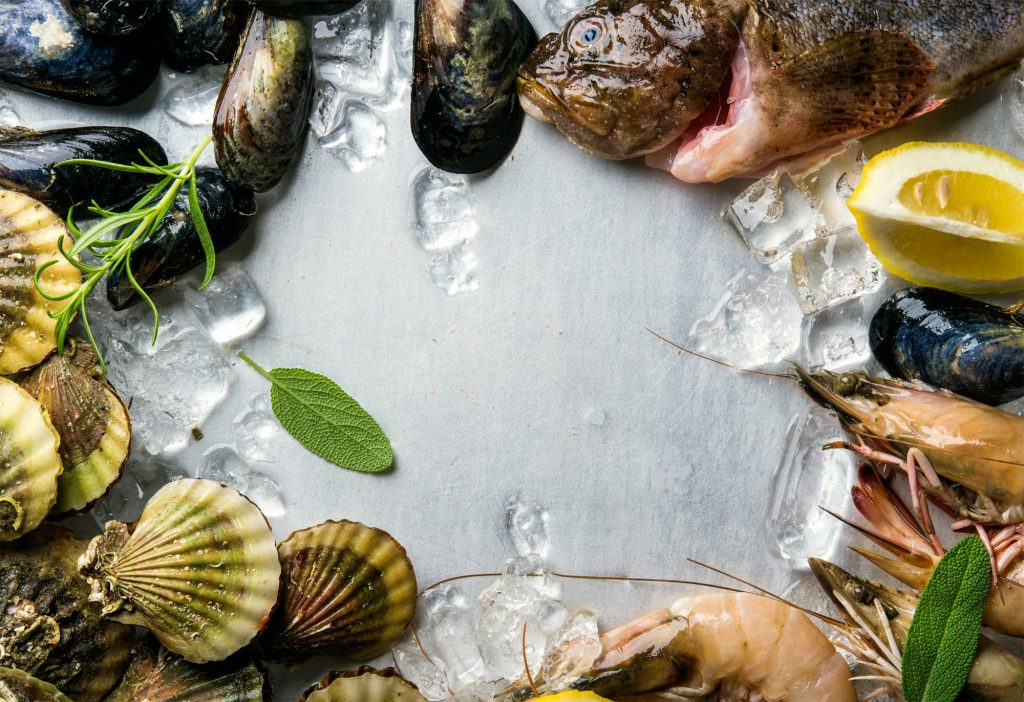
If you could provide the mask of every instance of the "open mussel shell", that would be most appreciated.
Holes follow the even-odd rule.
[[[111,209],[133,201],[155,184],[156,179],[150,176],[80,165],[55,166],[59,163],[73,159],[89,159],[123,164],[144,163],[140,151],[159,165],[167,165],[166,154],[158,142],[142,131],[126,127],[100,126],[50,130],[39,132],[21,127],[0,128],[0,186],[25,193],[41,201],[64,218],[72,206],[81,207],[95,201],[104,208]]]
[[[0,486],[0,542],[16,539],[36,528],[43,520],[56,502],[57,481],[63,467],[58,452],[59,438],[47,414],[37,400],[11,380],[0,378]]]
[[[1024,396],[1024,311],[1014,312],[954,293],[930,288],[912,287],[898,291],[880,306],[870,323],[869,338],[874,357],[894,376],[908,380],[918,380],[988,404],[1002,404]]]
[[[90,588],[77,572],[77,560],[87,546],[85,542],[75,540],[69,530],[51,525],[44,525],[24,539],[0,545],[0,666],[20,669],[59,688],[77,702],[98,702],[116,685],[127,665],[136,636],[134,628],[101,618],[99,605],[89,601]]]
[[[308,28],[300,20],[276,18],[255,10],[249,21],[244,38],[229,68],[219,95],[214,121],[214,141],[217,165],[232,182],[259,192],[269,190],[281,180],[302,143],[307,130],[314,78],[311,42]]]
[[[399,673],[391,668],[378,670],[365,665],[355,670],[337,671],[330,673],[319,682],[307,690],[299,702],[426,702],[426,699],[413,684],[401,677]]]
[[[53,516],[62,516],[85,510],[105,494],[120,477],[130,452],[131,425],[127,409],[122,401],[107,383],[93,348],[87,341],[72,339],[62,355],[54,354],[20,380],[19,384],[42,404],[60,438],[59,453],[64,469],[57,480],[57,500],[52,512]]]
[[[154,232],[133,251],[130,258],[132,275],[148,294],[174,282],[177,278],[205,262],[205,255],[192,218],[187,189],[182,189],[168,213]],[[251,190],[232,184],[218,169],[203,167],[196,169],[196,189],[199,202],[215,251],[219,253],[231,246],[246,232],[256,211],[255,195]],[[106,298],[114,310],[121,310],[142,301],[122,267],[110,273],[106,281]]]
[[[0,80],[55,97],[83,103],[109,106],[123,104],[141,95],[154,81],[159,71],[160,57],[153,38],[142,32],[120,37],[108,37],[91,33],[77,23],[60,0],[21,0],[17,2],[4,1],[0,34]]]
[[[479,173],[494,167],[508,155],[517,141],[524,116],[518,101],[516,86],[517,69],[537,43],[537,36],[529,21],[512,0],[417,0],[414,48],[414,71],[411,118],[412,133],[420,149],[430,162],[443,170],[459,173]]]
[[[194,663],[223,660],[248,644],[265,625],[277,598],[281,568],[271,528],[257,507],[237,491],[208,480],[183,479],[165,485],[147,503],[139,520],[131,526],[120,522],[108,522],[103,534],[94,538],[79,562],[79,569],[93,588],[92,598],[103,606],[103,614],[122,622],[147,627],[165,647]]]
[[[319,653],[336,654],[350,660],[369,660],[389,650],[400,638],[415,614],[417,591],[415,574],[404,548],[386,532],[356,522],[329,521],[295,532],[279,545],[282,574],[280,601],[267,628],[257,641],[257,646],[269,661],[297,662]]]
[[[21,670],[9,668],[0,668],[0,699],[12,702],[71,702],[71,700],[63,694],[54,686],[35,678]]]
[[[344,12],[358,4],[362,0],[248,0],[251,4],[261,11],[277,17],[296,18],[311,16],[333,15]]]
[[[138,643],[133,651],[131,662],[118,687],[105,698],[104,702],[269,702],[272,698],[269,676],[248,650],[239,652],[225,661],[200,665],[191,663],[161,646],[151,638],[147,637]]]
[[[251,8],[242,0],[164,0],[164,8],[159,22],[164,61],[175,70],[191,72],[204,65],[227,63],[235,53],[242,31]]]
[[[67,8],[75,19],[88,31],[109,36],[119,36],[137,31],[148,25],[159,13],[162,0],[63,0]]]
[[[0,375],[12,374],[37,365],[56,348],[56,321],[48,314],[60,309],[65,303],[46,299],[36,290],[35,272],[48,262],[57,261],[39,275],[39,283],[49,296],[60,296],[72,292],[82,283],[82,273],[63,257],[58,248],[60,239],[67,231],[63,222],[48,208],[37,200],[18,192],[0,189]]]

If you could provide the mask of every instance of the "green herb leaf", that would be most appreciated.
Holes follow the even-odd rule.
[[[989,596],[992,572],[988,554],[980,538],[972,536],[963,539],[944,556],[934,570],[917,606],[907,637],[902,663],[902,687],[907,702],[954,702],[965,684],[974,662],[986,602]]]
[[[389,469],[393,463],[393,453],[389,441],[377,423],[360,405],[329,378],[300,368],[278,368],[268,372],[241,351],[238,356],[271,382],[271,404],[274,414],[289,434],[311,452],[338,466],[356,471],[376,473]]]

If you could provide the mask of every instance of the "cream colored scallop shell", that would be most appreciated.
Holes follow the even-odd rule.
[[[299,702],[426,702],[425,698],[414,685],[403,678],[392,668],[377,670],[366,665],[354,671],[336,671],[329,674],[305,693]]]
[[[58,296],[71,292],[81,284],[81,272],[64,258],[58,248],[58,240],[68,232],[61,219],[43,204],[27,195],[0,188],[0,374],[10,374],[32,367],[40,362],[56,348],[55,331],[56,321],[48,315],[60,309],[65,302],[46,300],[35,287],[34,274],[47,261],[58,261],[40,274],[40,284],[49,295]],[[70,240],[65,240],[65,246],[70,247]]]
[[[38,401],[14,382],[0,377],[0,541],[15,539],[35,529],[43,520],[56,502],[58,477],[63,469],[58,451],[59,438],[45,411]]]
[[[0,700],[15,702],[72,702],[69,698],[62,694],[57,688],[50,684],[37,679],[23,671],[10,668],[0,668]]]
[[[123,622],[149,628],[166,648],[195,663],[223,660],[249,643],[265,624],[277,599],[281,571],[273,535],[260,509],[237,491],[208,480],[184,479],[167,484],[150,499],[133,529],[121,522],[108,522],[104,533],[93,540],[79,562],[79,571],[90,580],[94,600],[102,603],[104,614]]]

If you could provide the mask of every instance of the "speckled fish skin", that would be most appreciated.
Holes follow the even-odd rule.
[[[141,95],[154,82],[159,70],[160,56],[152,37],[145,31],[122,37],[108,37],[92,34],[78,24],[59,0],[2,0],[0,8],[0,80],[44,94],[81,103],[105,106],[121,105]]]
[[[649,160],[687,182],[702,182],[762,174],[781,163],[798,161],[807,165],[844,142],[886,129],[972,93],[1008,73],[1024,56],[1024,0],[893,0],[885,3],[830,0],[730,0],[708,15],[706,3],[695,0],[602,0],[570,21],[560,35],[547,36],[520,72],[520,97],[529,113],[553,122],[586,151],[609,158],[627,158],[665,150]],[[694,35],[685,19],[699,17],[700,41],[720,50],[689,55],[678,48],[679,37]],[[601,36],[615,36],[616,42],[585,47],[576,40],[596,16]],[[590,112],[617,113],[617,120],[595,131],[588,123]],[[639,136],[656,119],[662,122],[660,132],[679,139],[646,139]],[[579,111],[567,97],[588,90],[598,96]],[[688,76],[716,77],[720,94]],[[648,116],[638,127],[617,123],[639,114]],[[722,29],[721,15],[728,15],[741,30]],[[647,31],[624,33],[619,29],[630,21]],[[606,134],[616,128],[623,134],[609,145]],[[728,90],[728,101],[715,101]],[[708,109],[693,122],[695,111]],[[677,110],[682,101],[690,109]]]

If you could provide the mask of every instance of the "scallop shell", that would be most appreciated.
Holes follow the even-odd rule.
[[[403,547],[386,532],[352,521],[327,521],[322,524],[295,532],[279,545],[278,549],[282,566],[281,599],[267,628],[257,643],[268,660],[294,662],[318,653],[333,653],[352,660],[369,660],[387,651],[398,641],[415,614],[417,591],[415,573]]]
[[[222,662],[200,665],[193,664],[164,648],[151,638],[147,637],[136,645],[131,663],[120,684],[103,702],[243,702],[264,702],[272,699],[269,677],[249,651],[243,651]]]
[[[133,628],[101,617],[99,604],[89,602],[90,588],[77,572],[77,561],[87,544],[74,539],[69,530],[52,525],[43,525],[33,533],[17,541],[0,546],[0,666],[22,669],[36,677],[58,687],[79,702],[98,702],[115,686],[127,666],[136,636]]]
[[[46,410],[60,438],[59,453],[63,463],[63,471],[57,480],[57,501],[52,513],[60,516],[84,510],[105,494],[119,478],[130,451],[131,425],[126,406],[106,382],[93,348],[85,341],[71,340],[64,355],[54,355],[20,381],[21,386],[40,401]]]
[[[43,520],[56,502],[58,477],[63,469],[58,451],[59,437],[44,409],[36,399],[11,380],[0,378],[0,541],[15,539],[35,529]]]
[[[10,190],[0,189],[0,375],[11,374],[31,367],[39,363],[57,347],[54,333],[56,322],[47,313],[60,309],[65,303],[49,301],[42,297],[36,289],[33,278],[36,270],[47,261],[57,260],[40,277],[41,286],[49,295],[61,295],[73,291],[83,281],[80,271],[63,258],[58,249],[58,239],[67,233],[64,223],[46,206],[27,195]]]
[[[183,479],[164,486],[150,499],[134,526],[114,521],[108,522],[103,534],[94,538],[79,562],[79,570],[89,581],[93,590],[92,599],[103,604],[103,614],[123,622],[149,628],[164,646],[194,663],[223,660],[250,642],[266,623],[277,598],[281,569],[271,528],[257,507],[237,491],[208,480]]]
[[[54,686],[33,677],[24,671],[8,668],[0,668],[0,700],[15,702],[72,702],[69,698],[64,695]]]
[[[419,692],[415,685],[402,678],[398,672],[391,668],[380,670],[367,666],[363,666],[355,670],[339,671],[331,672],[318,683],[306,691],[299,702],[426,702],[426,698]]]

